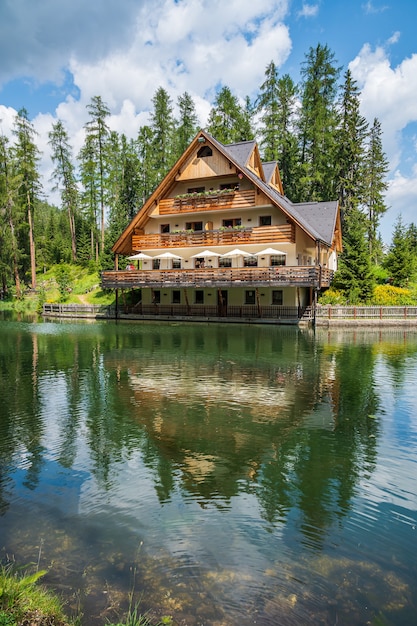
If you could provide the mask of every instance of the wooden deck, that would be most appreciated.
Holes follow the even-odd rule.
[[[221,230],[211,230],[199,231],[192,233],[183,232],[179,233],[149,234],[132,234],[132,249],[144,251],[154,249],[193,247],[234,246],[238,246],[246,244],[265,244],[270,245],[282,243],[295,243],[295,227],[291,224],[268,226],[239,229]]]
[[[149,287],[153,288],[174,287],[185,287],[196,288],[213,287],[224,288],[228,287],[251,286],[280,287],[299,286],[321,288],[329,286],[333,275],[331,271],[310,266],[281,266],[265,268],[216,268],[194,269],[157,270],[103,271],[101,277],[102,287],[108,289]]]
[[[194,213],[202,211],[222,211],[232,209],[238,209],[250,207],[254,207],[256,203],[255,194],[255,190],[247,190],[245,191],[239,191],[229,194],[225,193],[205,195],[196,195],[196,197],[180,198],[179,197],[162,199],[159,202],[159,215],[168,215],[182,213]]]

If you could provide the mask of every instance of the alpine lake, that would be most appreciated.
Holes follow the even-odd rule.
[[[82,613],[82,624],[101,625],[122,618],[131,601],[155,620],[170,615],[174,624],[193,626],[341,625],[410,626],[417,623],[417,330],[360,328],[350,330],[249,325],[148,322],[56,321],[2,315],[0,323],[0,554],[3,563],[13,560],[20,567],[47,569],[43,582],[63,599],[68,615]]]

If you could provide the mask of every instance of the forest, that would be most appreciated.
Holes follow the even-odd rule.
[[[369,123],[360,112],[360,91],[350,71],[338,66],[334,53],[325,45],[320,44],[306,52],[297,83],[287,74],[281,76],[273,60],[266,67],[263,80],[255,97],[241,102],[226,85],[220,88],[212,105],[205,129],[224,144],[253,139],[259,143],[263,161],[278,161],[285,194],[294,202],[339,199],[342,216],[343,255],[328,298],[349,303],[372,302],[376,283],[388,283],[395,288],[406,288],[414,278],[417,256],[417,226],[406,225],[398,218],[389,249],[385,249],[378,230],[381,217],[388,209],[385,202],[388,164],[382,145],[382,129],[378,118]],[[56,207],[46,201],[39,170],[40,155],[36,131],[24,107],[15,116],[12,139],[0,135],[0,293],[2,298],[21,298],[27,290],[36,290],[38,274],[58,264],[70,264],[97,271],[113,268],[112,245],[193,138],[201,126],[192,97],[186,91],[174,101],[166,89],[159,87],[154,92],[148,124],[141,126],[135,138],[129,138],[109,128],[110,109],[100,95],[94,96],[87,107],[88,119],[84,127],[84,142],[78,154],[74,154],[66,128],[61,120],[54,121],[48,135],[53,167],[53,180],[61,205]]]

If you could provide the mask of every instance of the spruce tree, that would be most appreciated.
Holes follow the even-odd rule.
[[[301,153],[301,160],[302,174],[300,182],[303,200],[327,200],[333,198],[336,194],[335,184],[336,178],[336,131],[338,117],[335,102],[337,91],[337,82],[340,70],[335,64],[335,57],[328,47],[318,44],[315,49],[311,47],[301,68],[302,83],[301,88],[301,107],[299,119],[299,138]]]
[[[85,126],[86,134],[86,141],[85,145],[89,143],[89,151],[91,159],[90,164],[94,166],[94,174],[96,181],[95,185],[97,190],[100,209],[99,215],[100,215],[99,225],[100,233],[100,252],[104,253],[105,221],[105,208],[106,186],[107,171],[106,164],[106,145],[108,141],[110,131],[106,121],[111,112],[100,96],[93,96],[87,107],[90,119]]]
[[[36,286],[36,257],[34,231],[34,219],[35,209],[38,202],[41,190],[40,177],[38,166],[40,159],[40,152],[35,143],[36,132],[28,117],[27,109],[23,108],[18,111],[15,120],[13,130],[16,140],[13,150],[14,162],[14,173],[20,176],[21,180],[19,187],[19,200],[22,207],[25,207],[25,211],[27,216],[30,266],[31,274],[31,286],[33,290]]]
[[[356,83],[352,77],[350,70],[345,73],[345,80],[342,90],[342,94],[339,106],[340,123],[336,133],[337,143],[336,159],[337,167],[336,173],[338,198],[342,214],[348,213],[351,208],[360,206],[364,199],[365,185],[365,166],[366,144],[368,133],[368,124],[365,118],[360,114],[360,93]]]
[[[152,132],[152,153],[151,155],[155,178],[153,188],[157,185],[167,173],[172,165],[175,161],[174,134],[175,121],[174,121],[172,100],[166,90],[161,87],[156,91],[152,100],[153,106],[150,117],[150,128]]]
[[[68,134],[61,120],[57,120],[57,122],[53,124],[52,129],[49,133],[49,144],[52,150],[51,158],[55,167],[51,178],[56,182],[54,189],[60,191],[62,205],[67,210],[71,241],[71,254],[73,263],[77,260],[76,239],[75,218],[78,208],[78,190],[75,173],[75,168],[72,162],[72,149],[69,142]]]
[[[217,94],[209,115],[207,129],[217,140],[224,144],[229,144],[249,139],[242,130],[244,126],[244,111],[240,105],[237,97],[233,95],[229,87],[224,86]]]
[[[367,230],[365,217],[357,207],[353,206],[347,214],[345,221],[345,232],[343,242],[344,249],[342,254],[339,259],[339,268],[334,277],[333,286],[343,292],[348,299],[350,304],[365,304],[371,300],[373,294],[374,280],[366,235]]]
[[[198,117],[196,111],[195,104],[191,96],[188,92],[185,92],[177,98],[177,102],[178,110],[179,112],[175,130],[176,142],[176,158],[180,157],[196,134],[198,129]]]
[[[370,130],[368,149],[365,160],[366,173],[365,178],[364,206],[368,215],[368,238],[371,257],[375,259],[377,251],[378,226],[381,218],[388,209],[385,202],[384,196],[388,186],[386,178],[388,170],[388,163],[382,145],[382,129],[379,121],[376,117]]]
[[[412,251],[411,244],[411,239],[403,222],[401,214],[399,215],[395,223],[393,237],[389,252],[385,258],[384,265],[389,273],[391,283],[397,287],[406,287],[414,274],[415,266],[415,262]]]

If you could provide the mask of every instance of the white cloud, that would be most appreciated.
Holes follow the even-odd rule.
[[[307,18],[318,16],[317,15],[319,11],[319,5],[317,4],[313,4],[311,5],[306,3],[302,5],[302,9],[297,13],[298,17],[302,17]]]
[[[417,53],[405,59],[396,67],[392,67],[384,47],[377,47],[374,51],[367,43],[349,66],[361,90],[361,100],[362,112],[371,123],[374,116],[380,120],[383,133],[383,145],[390,164],[390,184],[386,203],[391,207],[382,222],[381,232],[385,241],[390,239],[393,225],[399,213],[403,214],[404,221],[408,223],[416,219],[413,214],[417,208],[417,171],[415,167],[408,177],[398,170],[399,164],[404,157],[402,150],[404,134],[408,132],[409,126],[417,121]],[[417,161],[417,150],[412,160]]]

